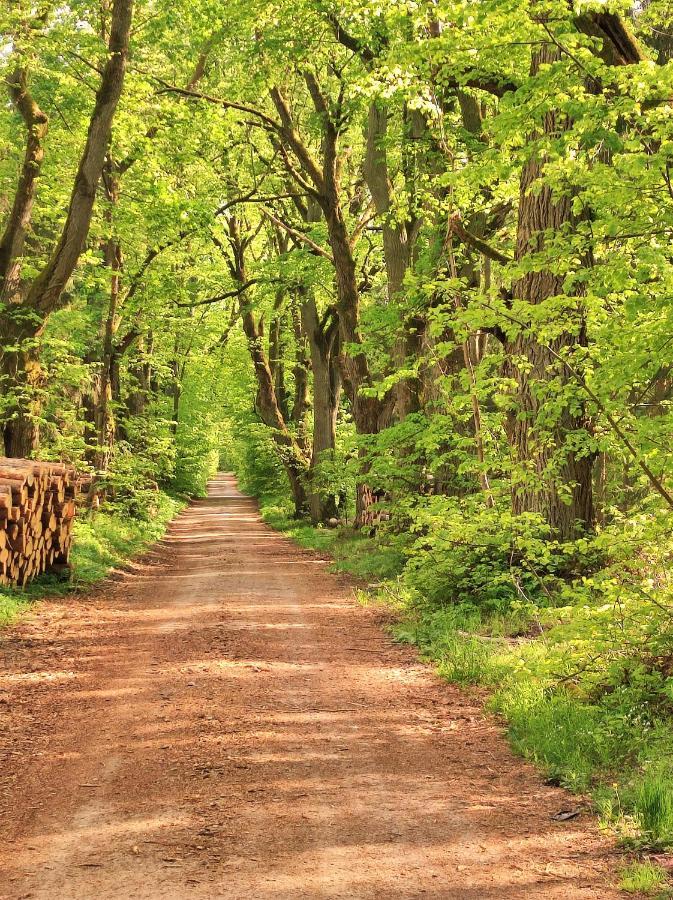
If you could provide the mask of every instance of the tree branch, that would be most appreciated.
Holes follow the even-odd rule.
[[[7,81],[11,101],[24,122],[27,131],[24,159],[10,214],[0,241],[0,299],[7,299],[18,285],[20,277],[20,261],[27,231],[31,221],[38,180],[44,156],[43,143],[48,131],[48,119],[37,104],[29,91],[27,70],[23,67],[18,67]]]
[[[243,293],[251,286],[261,281],[261,278],[253,278],[240,285],[236,288],[219,295],[214,296],[200,301],[185,303],[174,301],[174,305],[180,308],[191,308],[215,304],[222,301],[240,296]]]
[[[272,87],[270,94],[280,118],[282,125],[279,131],[296,156],[318,192],[322,194],[325,188],[323,173],[296,130],[293,118],[288,104],[279,88]]]
[[[264,207],[264,213],[272,222],[285,230],[286,232],[311,248],[315,254],[321,256],[334,264],[334,260],[331,254],[306,235],[291,226],[273,214],[268,208]]]
[[[187,88],[181,88],[171,84],[156,76],[152,76],[157,82],[163,86],[163,90],[157,93],[173,93],[187,98],[203,100],[210,103],[221,106],[226,109],[231,109],[240,111],[257,118],[275,131],[279,132],[283,129],[279,123],[262,111],[248,105],[212,96],[199,91]]]
[[[343,46],[358,56],[366,63],[370,63],[375,59],[375,55],[372,50],[356,38],[341,25],[336,15],[330,12],[326,12],[326,18],[332,27],[337,41]]]
[[[107,58],[89,125],[86,144],[80,160],[63,229],[59,240],[47,264],[31,286],[26,298],[26,305],[45,316],[58,308],[67,283],[74,271],[88,234],[96,192],[109,142],[113,118],[120,98],[125,74],[134,0],[115,0],[112,16]]]
[[[482,240],[465,229],[460,220],[460,214],[456,213],[450,217],[447,232],[447,236],[454,234],[464,243],[476,250],[484,256],[503,265],[509,264],[512,259],[494,248]]]

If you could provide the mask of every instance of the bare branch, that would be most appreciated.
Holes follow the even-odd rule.
[[[307,147],[296,130],[293,118],[288,104],[282,93],[278,87],[273,87],[270,93],[279,115],[282,125],[279,132],[296,156],[318,192],[323,194],[324,188],[324,182],[323,173]]]
[[[196,90],[185,88],[181,88],[171,84],[156,76],[152,76],[157,82],[163,86],[163,90],[157,93],[171,93],[188,98],[202,100],[222,107],[226,109],[231,109],[240,111],[257,118],[264,123],[270,128],[278,132],[282,131],[282,127],[279,123],[262,111],[248,105],[212,96]]]
[[[373,51],[350,33],[341,25],[336,15],[328,11],[326,17],[333,29],[336,38],[338,42],[361,58],[365,63],[371,63],[375,58]]]

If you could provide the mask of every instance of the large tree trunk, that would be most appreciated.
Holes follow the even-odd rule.
[[[26,302],[30,308],[47,316],[58,307],[67,283],[74,270],[87,238],[97,189],[109,143],[113,119],[121,94],[125,73],[133,5],[133,0],[115,0],[113,9],[107,59],[103,72],[89,126],[86,143],[76,174],[65,223],[59,240],[46,266],[30,287]]]
[[[343,347],[362,347],[362,342],[359,330],[359,316],[360,300],[355,271],[355,263],[339,203],[328,209],[327,226],[335,265],[341,342]],[[363,349],[340,351],[339,363],[345,390],[348,397],[357,434],[362,436],[375,435],[390,423],[390,403],[362,390],[373,386],[366,355]],[[371,507],[377,498],[366,482],[368,467],[366,461],[367,453],[365,448],[360,448],[361,476],[356,489],[356,528],[373,523]]]
[[[23,119],[27,133],[24,160],[11,211],[0,241],[0,302],[11,302],[19,288],[22,257],[26,234],[31,221],[38,183],[44,156],[44,143],[48,129],[48,119],[38,106],[29,90],[27,69],[19,66],[7,80],[11,101]]]
[[[94,464],[97,470],[105,471],[108,467],[115,437],[115,424],[112,403],[112,380],[115,351],[115,338],[118,326],[118,310],[120,294],[120,277],[123,265],[122,247],[114,236],[110,236],[105,243],[104,250],[105,262],[109,272],[109,294],[107,314],[103,322],[102,347],[102,354],[95,410],[95,424],[96,446],[94,456]],[[108,202],[113,206],[119,201],[119,185],[113,162],[108,158],[107,165],[106,194]],[[112,215],[108,214],[108,225],[112,229]]]
[[[361,435],[374,435],[390,420],[389,403],[363,390],[372,387],[373,382],[359,329],[360,319],[360,299],[353,249],[343,213],[340,180],[341,162],[338,149],[339,129],[331,114],[330,109],[313,72],[307,70],[304,75],[309,93],[322,124],[323,133],[321,166],[317,163],[297,132],[290,108],[279,88],[271,88],[271,97],[281,120],[280,135],[285,143],[292,148],[315,189],[315,199],[322,211],[326,224],[335,272],[337,302],[342,348],[339,361],[345,391],[348,397],[357,433]],[[359,512],[365,511],[368,492],[358,490],[362,500],[357,504]],[[359,515],[356,524],[363,520]]]
[[[4,396],[0,401],[7,404],[8,409],[3,410],[1,429],[2,442],[4,446],[4,455],[9,457],[28,458],[32,456],[39,446],[39,429],[38,418],[40,411],[40,396],[43,383],[43,374],[36,349],[33,344],[18,338],[9,337],[8,343],[17,342],[18,349],[10,353],[5,351],[1,359],[0,382],[4,387]],[[3,331],[3,338],[8,333]]]
[[[507,430],[518,478],[513,485],[513,511],[517,513],[534,512],[542,516],[558,538],[571,538],[594,524],[592,480],[595,454],[575,450],[576,439],[590,429],[585,398],[559,358],[587,345],[585,316],[580,299],[571,318],[568,314],[568,328],[547,344],[538,340],[526,327],[511,341],[505,343],[507,358],[505,371],[516,383],[515,401],[508,416]],[[545,230],[556,233],[573,221],[571,197],[554,197],[549,186],[536,184],[541,179],[545,160],[534,153],[525,165],[521,175],[516,260],[543,249]],[[617,14],[609,12],[580,14],[575,20],[576,27],[585,34],[598,38],[597,53],[607,64],[617,66],[636,64],[645,58],[629,29]],[[514,297],[534,306],[563,293],[563,278],[543,269],[525,274],[514,287]],[[544,44],[533,53],[531,73],[534,77],[542,65],[559,61],[562,53],[560,45]],[[552,136],[570,124],[551,110],[545,115],[543,131]],[[518,358],[527,361],[524,366],[517,364]]]
[[[369,107],[367,128],[364,173],[381,226],[388,298],[391,303],[397,303],[400,307],[405,276],[411,264],[419,223],[411,213],[401,222],[391,219],[392,209],[392,189],[386,148],[388,111],[385,105],[372,102]],[[402,315],[401,332],[396,338],[393,349],[393,361],[398,369],[404,369],[410,359],[416,359],[421,348],[423,325],[415,316],[408,322]],[[405,376],[394,385],[394,418],[400,422],[410,413],[420,409],[421,382],[418,377]],[[418,140],[424,129],[424,123],[420,114],[411,114],[405,125],[411,130],[413,139]],[[406,172],[408,189],[412,192],[411,176]]]
[[[533,328],[527,325],[521,328],[515,338],[505,343],[506,354],[505,375],[514,380],[516,386],[506,424],[514,463],[512,505],[514,514],[537,513],[548,523],[554,535],[561,539],[570,539],[593,525],[592,477],[593,455],[576,451],[576,443],[589,428],[586,400],[559,357],[586,345],[585,315],[582,300],[579,296],[573,310],[564,312],[568,324],[553,341],[539,340]],[[534,152],[525,164],[521,175],[516,254],[517,261],[545,249],[545,232],[556,234],[573,222],[571,196],[556,197],[543,181],[545,158]],[[534,307],[564,293],[563,276],[546,269],[525,273],[514,286],[514,299]],[[533,53],[531,73],[534,77],[542,65],[555,63],[560,57],[560,49],[546,43]],[[543,129],[546,135],[568,128],[569,122],[551,110],[545,114]],[[517,305],[517,317],[524,316],[525,306]]]

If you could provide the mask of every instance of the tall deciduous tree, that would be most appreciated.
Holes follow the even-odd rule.
[[[0,333],[4,337],[0,352],[0,374],[2,391],[11,398],[3,423],[4,451],[11,456],[29,456],[35,449],[38,437],[36,419],[41,375],[36,343],[49,316],[63,304],[67,284],[74,271],[88,235],[97,188],[109,143],[113,119],[121,95],[126,67],[133,6],[132,0],[115,0],[111,14],[106,59],[100,74],[100,80],[64,223],[46,263],[33,279],[22,279],[27,235],[32,219],[36,197],[38,175],[44,158],[44,142],[47,132],[47,119],[30,92],[30,70],[19,61],[10,83],[10,96],[24,123],[26,134],[26,151],[11,210],[0,244]],[[22,53],[19,43],[16,53]]]

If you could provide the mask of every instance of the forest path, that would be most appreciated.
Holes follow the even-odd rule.
[[[382,612],[358,607],[346,582],[326,572],[325,563],[262,524],[253,501],[239,494],[233,476],[221,475],[210,483],[209,496],[184,510],[150,554],[89,598],[50,600],[0,638],[0,894],[3,900],[107,900],[113,898],[241,898],[259,900],[307,898],[457,898],[472,900],[612,898],[616,858],[588,815],[557,823],[551,816],[575,803],[564,791],[546,786],[532,768],[513,757],[497,727],[460,691],[442,683],[405,648],[394,645],[381,628]]]

